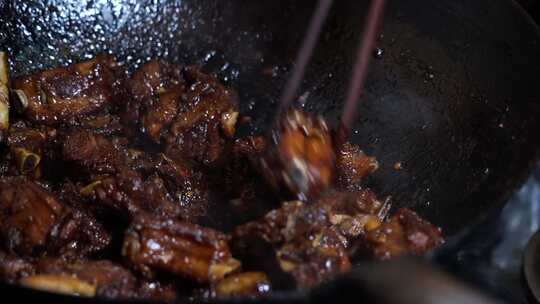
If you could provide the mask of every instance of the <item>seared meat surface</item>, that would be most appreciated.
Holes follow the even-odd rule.
[[[47,288],[47,283],[51,284],[55,279],[59,285],[67,285],[64,291],[69,294],[68,286],[73,284],[73,293],[79,292],[87,296],[92,296],[96,295],[114,298],[132,298],[136,292],[136,287],[137,279],[130,271],[121,266],[109,261],[103,260],[79,260],[71,261],[62,259],[48,258],[44,258],[37,261],[35,275],[24,278],[22,283],[30,286]]]
[[[58,200],[56,196],[37,184],[24,178],[2,178],[0,182],[0,207],[2,211],[0,215],[0,233],[5,249],[10,253],[25,256],[55,255],[59,256],[68,255],[83,255],[98,251],[106,247],[110,240],[107,232],[96,219],[83,211],[71,208]]]
[[[233,235],[233,242],[240,243],[240,247],[247,251],[253,251],[249,243],[253,238],[258,238],[268,243],[276,249],[275,254],[280,266],[283,271],[291,273],[295,279],[298,287],[303,288],[311,287],[334,274],[348,270],[350,266],[348,251],[351,242],[359,237],[364,237],[368,231],[378,228],[387,211],[385,204],[377,200],[372,191],[365,190],[351,193],[331,192],[320,198],[317,202],[309,204],[298,201],[285,202],[280,209],[273,210],[260,219],[237,227]]]
[[[25,118],[32,122],[50,125],[55,125],[70,119],[97,112],[114,101],[114,88],[116,79],[115,75],[116,63],[112,57],[105,55],[101,55],[93,59],[66,67],[61,67],[14,79],[12,86],[20,100]]]
[[[17,283],[22,278],[26,277],[35,273],[35,265],[27,260],[16,255],[0,251],[0,275],[6,282],[11,283]]]
[[[418,255],[426,252],[441,244],[443,240],[440,229],[422,219],[413,211],[406,209],[399,209],[393,216],[381,225],[378,229],[370,231],[366,239],[374,257],[378,259],[386,259],[407,254],[414,254]]]
[[[227,242],[227,237],[223,234],[212,229],[185,222],[176,221],[171,219],[167,220],[145,216],[138,216],[126,231],[122,253],[138,271],[148,277],[153,277],[153,271],[170,272],[200,282],[213,282],[221,279],[228,273],[238,268],[241,264],[232,257]]]
[[[235,96],[214,78],[202,73],[193,67],[187,67],[183,72],[186,83],[186,89],[178,105],[176,117],[164,137],[166,145],[166,153],[170,155],[178,154],[206,165],[210,164],[217,160],[222,154],[226,140],[234,135],[237,116]]]
[[[365,154],[360,147],[350,143],[337,145],[324,119],[298,110],[287,111],[269,137],[257,133],[240,137],[236,122],[249,120],[239,116],[236,94],[211,75],[204,74],[198,67],[174,65],[160,60],[151,60],[129,76],[111,56],[102,55],[90,60],[13,79],[9,100],[6,65],[0,66],[0,154],[0,280],[42,290],[86,297],[172,301],[178,298],[213,298],[260,297],[274,290],[309,289],[351,268],[354,260],[368,258],[383,260],[406,254],[422,255],[443,242],[440,230],[409,209],[400,209],[392,215],[389,198],[379,197],[365,186],[364,179],[378,168],[377,160]]]
[[[379,165],[375,158],[367,156],[358,146],[347,142],[341,147],[337,153],[336,170],[336,176],[337,184],[345,189],[353,190],[359,187],[362,179],[377,170]]]
[[[222,154],[226,140],[234,135],[237,116],[235,95],[222,85],[213,77],[202,73],[195,67],[191,66],[183,68],[173,66],[160,61],[151,61],[134,74],[128,82],[128,91],[132,97],[126,104],[125,110],[122,115],[126,123],[137,126],[139,130],[155,142],[165,145],[165,153],[172,156],[180,155],[188,159],[207,166],[217,160]]]

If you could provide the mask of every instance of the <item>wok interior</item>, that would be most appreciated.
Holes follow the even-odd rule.
[[[379,159],[381,167],[369,184],[384,195],[392,195],[394,207],[411,207],[442,228],[446,235],[450,236],[485,212],[489,206],[500,205],[511,191],[524,177],[538,149],[534,133],[540,127],[538,98],[540,91],[537,74],[540,69],[540,49],[537,30],[510,2],[470,1],[390,1],[378,46],[384,50],[384,58],[373,61],[351,140]],[[312,12],[314,1],[213,1],[209,0],[159,1],[120,0],[116,1],[83,1],[61,0],[53,4],[46,0],[27,3],[12,1],[2,8],[0,29],[2,44],[8,46],[13,74],[18,75],[83,59],[104,51],[110,51],[131,71],[149,58],[163,57],[174,63],[199,63],[239,93],[242,114],[252,116],[256,132],[265,129],[273,115],[276,103]],[[298,106],[323,115],[334,125],[339,116],[363,22],[366,1],[336,1],[306,76]],[[402,162],[404,170],[394,170],[395,162]]]

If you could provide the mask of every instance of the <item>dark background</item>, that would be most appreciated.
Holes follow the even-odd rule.
[[[518,0],[518,1],[536,20],[538,20],[538,17],[540,17],[540,1],[536,0]]]
[[[463,279],[489,293],[510,303],[535,303],[530,294],[522,273],[522,261],[523,251],[529,239],[540,227],[540,162],[524,186],[514,194],[502,212],[496,212],[486,221],[474,228],[471,234],[464,238],[458,245],[458,249],[441,258],[449,270]],[[526,9],[536,22],[540,25],[540,0],[517,0]],[[531,130],[531,132],[538,132],[538,130]]]

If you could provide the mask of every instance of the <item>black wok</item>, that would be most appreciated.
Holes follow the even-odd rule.
[[[372,63],[351,139],[380,160],[381,168],[368,183],[383,195],[392,195],[394,207],[411,207],[443,229],[446,237],[452,237],[503,204],[508,196],[524,179],[539,155],[540,105],[540,32],[523,10],[512,0],[474,0],[403,1],[395,0],[389,3],[378,46],[384,50],[384,55]],[[200,63],[206,70],[216,72],[222,80],[239,92],[242,112],[253,117],[255,129],[261,131],[269,125],[280,93],[314,7],[315,1],[287,1],[113,0],[106,1],[92,0],[27,1],[9,0],[0,5],[0,45],[10,52],[12,74],[17,75],[82,59],[109,50],[130,70],[151,57],[163,57],[178,63]],[[297,105],[322,114],[335,124],[340,113],[368,1],[350,1],[335,2],[300,93],[302,99]],[[395,162],[402,162],[403,170],[394,170]],[[10,294],[19,290],[9,286]],[[41,294],[27,291],[26,296]]]

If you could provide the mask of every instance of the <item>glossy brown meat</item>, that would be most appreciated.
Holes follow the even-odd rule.
[[[14,79],[12,86],[18,96],[23,107],[24,115],[29,121],[51,125],[59,124],[70,119],[97,112],[114,101],[114,88],[116,63],[112,57],[105,55],[101,55],[90,60],[65,67],[61,67]]]
[[[218,82],[215,78],[202,73],[195,67],[188,67],[182,72],[186,83],[186,89],[178,104],[177,115],[164,138],[166,146],[166,153],[172,155],[178,154],[206,165],[210,164],[217,160],[223,152],[226,140],[234,135],[237,115],[235,95]]]
[[[180,155],[185,158],[206,165],[216,161],[222,154],[226,140],[234,134],[237,115],[235,98],[233,93],[217,82],[215,78],[202,73],[195,67],[180,68],[154,59],[141,67],[131,78],[127,84],[131,100],[126,103],[122,116],[126,124],[134,125],[151,139],[156,142],[165,144],[167,155],[171,156]]]
[[[335,275],[349,270],[351,266],[343,238],[335,229],[328,227],[316,234],[311,235],[309,239],[303,240],[294,240],[284,244],[281,248],[277,250],[277,255],[280,265],[283,270],[292,274],[297,282],[297,287],[303,289],[311,288],[324,281],[331,278]]]
[[[34,274],[35,268],[33,264],[29,261],[12,254],[10,254],[0,251],[0,279],[9,283],[16,283],[22,278]]]
[[[102,223],[93,216],[85,211],[67,207],[69,214],[63,220],[58,230],[49,235],[49,249],[50,255],[56,255],[70,257],[88,256],[102,251],[110,245],[111,241],[111,237],[108,231],[103,227]]]
[[[75,163],[80,168],[90,173],[99,174],[114,173],[126,166],[126,154],[125,147],[121,145],[118,141],[111,140],[104,136],[88,130],[80,129],[68,131],[62,141],[62,156],[65,161]]]
[[[99,133],[96,129],[75,128],[64,131],[61,142],[62,159],[74,165],[79,169],[92,175],[101,175],[106,174],[113,175],[124,170],[134,170],[140,173],[147,175],[157,172],[162,173],[168,177],[178,180],[190,179],[193,173],[190,167],[185,166],[183,162],[178,162],[166,157],[161,153],[154,155],[141,150],[129,147],[129,140],[121,136],[111,136]]]
[[[360,183],[363,178],[377,170],[379,166],[377,160],[373,157],[367,156],[358,146],[347,142],[348,143],[343,144],[337,153],[336,168],[336,174],[337,184],[344,189],[356,189],[360,187]]]
[[[184,85],[180,67],[173,66],[161,60],[151,60],[136,71],[126,83],[126,87],[128,95],[124,108],[121,114],[123,124],[129,126],[133,129],[138,129],[155,141],[160,142],[161,132],[169,126],[177,112],[176,107],[181,94],[184,90]]]
[[[338,273],[348,270],[350,266],[348,251],[355,240],[380,227],[390,207],[388,200],[380,201],[372,191],[368,189],[353,192],[333,191],[326,192],[317,201],[305,203],[298,201],[286,202],[279,208],[268,213],[262,218],[237,227],[233,236],[233,243],[239,243],[249,251],[250,245],[245,243],[257,237],[272,245],[275,251],[281,269],[293,275],[299,288],[311,287]]]
[[[240,235],[248,233],[256,233],[268,242],[276,244],[290,240],[306,238],[321,231],[326,227],[333,225],[343,231],[345,235],[357,236],[364,231],[364,225],[376,225],[384,219],[389,207],[389,203],[379,201],[371,190],[366,189],[358,192],[345,192],[331,191],[322,196],[316,203],[303,203],[299,201],[287,202],[283,204],[281,208],[269,212],[261,219],[239,226],[236,232]],[[348,221],[356,221],[358,231],[354,233],[345,229]]]
[[[174,160],[162,154],[154,155],[149,155],[144,152],[128,148],[125,140],[119,136],[111,138],[88,130],[78,129],[68,133],[63,141],[62,150],[63,159],[75,165],[80,171],[88,173],[90,178],[85,180],[86,184],[79,189],[83,195],[117,210],[127,217],[131,217],[140,212],[148,212],[164,218],[195,218],[205,214],[206,191],[200,175],[187,166],[180,160]]]
[[[26,255],[30,255],[46,246],[49,235],[56,227],[64,216],[66,212],[64,206],[59,203],[55,198],[37,185],[23,179],[4,179],[0,184],[0,205],[2,209],[0,230],[4,241],[5,247],[12,252]]]
[[[377,229],[370,232],[366,238],[370,250],[376,259],[384,260],[399,256],[408,254],[421,255],[429,251],[444,242],[440,229],[419,217],[416,213],[406,208],[401,208],[393,216]]]
[[[99,203],[112,208],[118,211],[128,219],[140,213],[146,212],[162,218],[179,218],[193,221],[206,213],[206,194],[203,189],[198,188],[197,186],[193,187],[187,181],[182,188],[180,188],[176,191],[169,191],[166,181],[157,174],[153,174],[146,177],[134,170],[124,169],[111,176],[103,176],[80,188],[81,194]]]
[[[136,297],[137,289],[137,279],[130,271],[121,266],[106,260],[84,260],[68,261],[63,259],[51,258],[44,258],[39,261],[36,266],[36,275],[27,277],[22,280],[23,284],[32,287],[71,294],[78,293],[84,296],[96,296],[108,298],[132,298]]]
[[[158,175],[164,182],[172,200],[181,206],[182,212],[182,217],[193,222],[197,222],[200,218],[207,215],[209,206],[209,187],[202,172],[196,170],[190,166],[180,157],[173,158],[161,153],[153,158],[154,167]]]
[[[80,189],[81,194],[85,195],[93,200],[117,210],[126,217],[130,218],[140,213],[147,212],[163,218],[173,218],[187,216],[179,203],[175,202],[171,199],[163,181],[159,176],[153,175],[147,178],[142,177],[139,173],[133,170],[125,169],[112,176],[107,176],[94,181]]]
[[[110,240],[108,235],[97,221],[89,215],[73,209],[61,203],[54,195],[33,182],[22,178],[5,178],[0,181],[0,207],[3,211],[0,215],[0,233],[5,248],[11,253],[23,255],[35,255],[43,253],[65,255],[82,255],[100,250],[107,246]]]
[[[351,192],[347,191],[330,191],[326,193],[315,203],[320,206],[329,214],[329,220],[335,229],[347,239],[347,244],[350,239],[365,235],[369,231],[378,228],[386,217],[391,206],[388,198],[382,201],[377,198],[374,192],[368,189]]]
[[[107,113],[99,113],[95,115],[90,115],[79,118],[75,121],[69,124],[70,126],[92,131],[97,134],[105,135],[111,137],[113,136],[118,137],[124,135],[125,131],[124,126],[120,122],[120,118],[115,115]]]
[[[276,189],[287,190],[299,199],[304,200],[312,197],[321,192],[330,185],[334,171],[335,161],[331,135],[325,121],[321,118],[314,118],[303,112],[296,110],[291,110],[281,118],[279,129],[275,131],[265,157],[261,159],[261,169],[268,182]]]
[[[203,283],[216,281],[223,278],[226,274],[238,268],[241,264],[231,256],[225,235],[215,230],[184,222],[172,220],[163,220],[145,216],[140,216],[135,219],[126,232],[122,253],[131,264],[135,268],[147,277],[152,277],[156,271],[170,273]]]
[[[22,269],[22,262],[18,261],[18,276],[15,280],[26,286],[47,291],[87,297],[98,297],[112,299],[135,299],[165,302],[173,302],[177,296],[176,288],[172,284],[138,278],[131,271],[116,263],[106,260],[88,260],[84,259],[74,260],[68,260],[60,258],[41,258],[36,263],[27,265],[26,269]],[[15,264],[14,260],[10,260],[11,264]],[[3,264],[0,263],[0,272]]]
[[[244,239],[250,239],[254,237],[259,237],[271,244],[275,250],[277,259],[282,270],[292,274],[299,288],[308,288],[327,278],[350,268],[349,258],[346,252],[346,242],[340,234],[333,229],[327,211],[319,205],[313,204],[305,204],[299,201],[285,202],[282,208],[270,212],[262,219],[237,227],[233,236],[233,242],[244,242]]]

